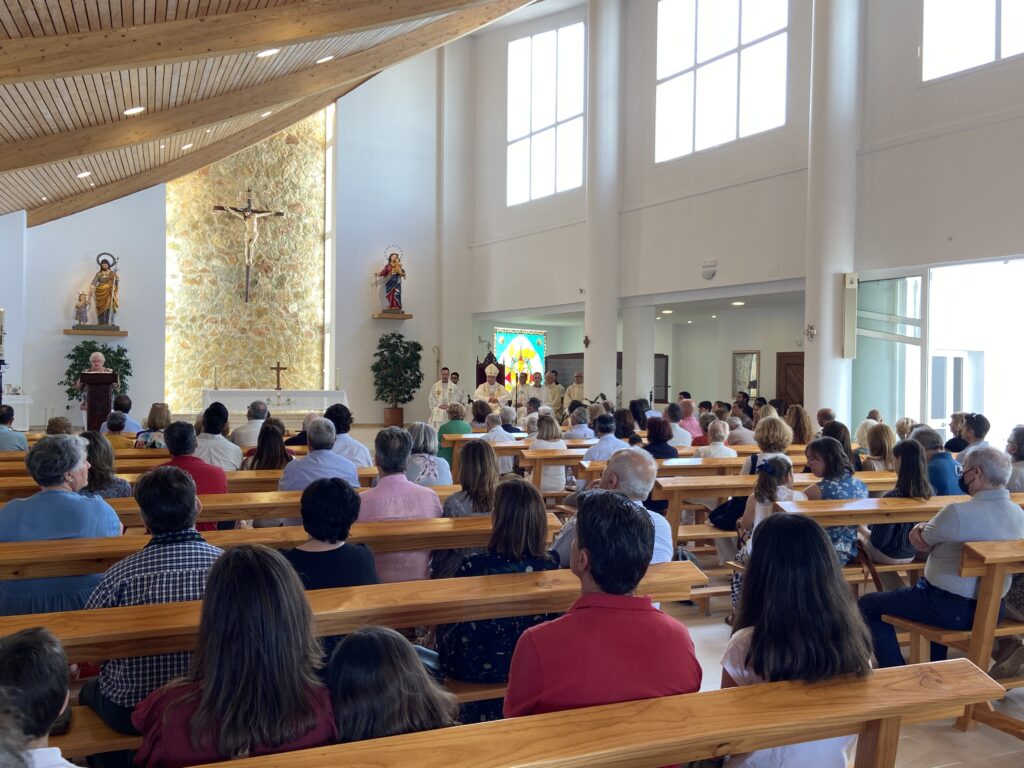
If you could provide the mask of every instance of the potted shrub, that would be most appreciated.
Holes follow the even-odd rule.
[[[389,405],[384,410],[384,426],[401,426],[404,422],[404,412],[400,405],[412,401],[415,392],[422,386],[423,374],[420,368],[422,345],[415,341],[408,341],[401,333],[388,333],[381,336],[371,369],[374,377],[375,399]]]

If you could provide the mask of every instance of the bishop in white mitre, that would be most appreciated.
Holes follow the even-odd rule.
[[[511,399],[503,384],[496,382],[498,368],[492,363],[485,368],[486,381],[477,387],[473,396],[474,401],[481,400],[488,403],[492,412],[497,412],[501,406],[509,404]]]
[[[448,420],[447,409],[449,405],[458,401],[458,386],[450,381],[450,370],[445,366],[441,371],[441,378],[432,386],[428,398],[430,410],[429,424],[436,429]]]
[[[589,404],[584,395],[583,380],[583,372],[577,371],[574,377],[574,383],[566,389],[563,399],[563,407],[566,411],[573,400],[577,400],[585,404]]]

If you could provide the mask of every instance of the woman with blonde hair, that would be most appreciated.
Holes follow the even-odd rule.
[[[553,416],[544,414],[537,419],[537,435],[530,445],[530,451],[551,450],[564,450],[567,446],[562,436],[561,430]],[[542,471],[540,486],[540,491],[559,491],[564,490],[566,483],[566,468],[562,466],[555,466],[551,467],[545,467]],[[532,471],[527,478],[532,480]]]
[[[889,425],[882,423],[877,423],[867,431],[867,456],[862,462],[863,469],[869,471],[895,471],[895,458],[893,454],[893,449],[897,441],[895,432]]]
[[[163,436],[163,430],[172,423],[169,407],[166,403],[152,403],[146,423],[146,429],[137,434],[134,448],[166,448]]]
[[[861,455],[862,459],[868,455],[868,433],[870,429],[880,422],[876,420],[872,419],[866,419],[857,426],[854,439],[857,444],[856,452]]]
[[[908,439],[911,432],[916,424],[915,420],[909,417],[900,417],[895,424],[895,429],[898,439],[901,440]]]
[[[809,413],[800,405],[795,404],[789,406],[784,419],[793,431],[793,444],[804,445],[814,439],[814,424]]]

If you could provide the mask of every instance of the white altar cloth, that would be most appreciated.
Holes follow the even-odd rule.
[[[266,401],[271,412],[324,412],[329,405],[340,403],[348,406],[348,399],[345,391],[251,389],[202,389],[202,401],[204,411],[212,402],[219,402],[226,406],[229,412],[245,412],[252,401],[261,400]]]
[[[23,432],[29,430],[30,418],[30,408],[33,403],[32,399],[26,395],[16,395],[4,394],[2,403],[12,406],[15,412],[13,424],[11,425],[14,430]]]

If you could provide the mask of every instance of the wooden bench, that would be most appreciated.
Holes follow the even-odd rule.
[[[362,626],[381,625],[395,628],[565,611],[581,593],[578,579],[567,569],[547,571],[449,579],[426,580],[311,591],[307,593],[315,618],[315,630],[319,636],[346,634]],[[0,617],[0,637],[34,626],[45,626],[59,638],[71,662],[192,650],[195,645],[201,606],[199,601],[176,603],[18,616]],[[637,590],[658,600],[689,600],[692,587],[707,584],[707,577],[690,562],[670,562],[651,565]]]
[[[929,643],[934,642],[963,651],[969,660],[985,671],[989,669],[994,638],[1024,634],[1024,622],[998,620],[1004,581],[1007,576],[1024,572],[1024,540],[981,542],[964,544],[961,557],[960,576],[978,578],[977,606],[971,629],[962,631],[945,629],[898,617],[884,615],[883,620],[910,634],[909,660],[913,663],[929,657]],[[996,711],[990,704],[968,708],[956,723],[959,728],[966,731],[977,721],[1024,740],[1024,721]],[[998,680],[1005,689],[1024,687],[1024,677]]]
[[[558,467],[564,471],[565,467],[575,468],[586,453],[586,449],[555,449],[553,450],[526,450],[520,456],[520,464],[531,471],[531,483],[540,490],[545,468]],[[546,497],[561,498],[568,494],[563,488],[555,492],[543,492]]]
[[[473,433],[461,434],[446,434],[441,436],[441,446],[452,449],[452,456],[451,469],[453,478],[457,479],[460,467],[460,455],[462,447],[470,440],[474,440],[481,439],[486,430],[482,428],[474,428]],[[519,432],[517,433],[510,433],[515,440],[523,440],[527,438],[526,432]]]
[[[0,579],[46,578],[101,573],[120,560],[142,549],[151,539],[142,534],[105,538],[48,540],[7,543],[0,543]],[[365,544],[375,553],[417,550],[458,549],[487,546],[492,528],[490,515],[473,517],[386,521],[354,523],[347,542]],[[203,532],[203,537],[209,544],[225,549],[247,544],[259,544],[282,549],[296,547],[310,538],[302,527],[287,527]],[[548,539],[549,543],[561,526],[554,514],[548,514]]]
[[[165,463],[171,458],[169,451],[165,448],[145,448],[141,449],[135,448],[114,448],[115,462],[133,459],[162,458]],[[21,451],[10,451],[8,452],[0,452],[0,467],[4,467],[9,463],[17,463],[24,464],[27,452]],[[288,450],[297,456],[306,455],[308,451],[308,446],[287,446]]]
[[[220,768],[318,768],[343,765],[352,768],[385,768],[414,765],[418,768],[502,768],[527,765],[533,768],[563,768],[586,765],[590,768],[649,768],[813,740],[853,734],[859,735],[855,768],[893,768],[902,724],[940,720],[970,705],[1001,698],[1004,690],[968,661],[960,660],[878,670],[865,679],[840,678],[822,683],[781,682],[636,701],[503,720],[212,764]]]
[[[737,474],[746,459],[740,458],[679,458],[677,459],[656,459],[657,468],[657,477],[696,476],[707,476]],[[589,482],[599,479],[607,464],[607,461],[580,461],[579,477]]]

